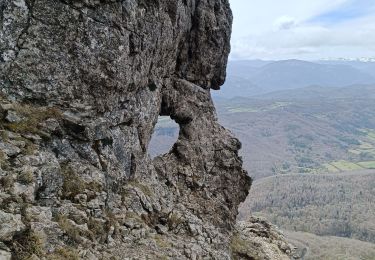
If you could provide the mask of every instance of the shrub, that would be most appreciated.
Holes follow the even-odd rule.
[[[94,239],[102,240],[106,238],[107,231],[108,231],[106,227],[107,226],[106,223],[103,222],[94,218],[90,218],[87,224],[89,229],[92,233],[92,239],[96,238]]]
[[[79,194],[84,193],[85,190],[89,190],[95,192],[99,192],[102,190],[102,186],[100,183],[94,182],[87,183],[73,170],[72,166],[68,165],[63,165],[61,170],[64,180],[63,179],[62,193],[62,197],[66,199],[73,200],[75,196]]]
[[[172,245],[169,244],[171,243],[167,241],[166,242],[164,237],[158,234],[157,233],[154,237],[154,240],[156,244],[159,248],[168,248]]]
[[[3,188],[8,189],[13,187],[14,183],[14,178],[10,175],[9,175],[2,177],[0,180],[0,184]]]
[[[176,228],[181,224],[185,222],[184,221],[182,217],[175,213],[171,213],[168,218],[168,224],[169,230],[172,230]]]
[[[10,165],[7,159],[7,157],[5,153],[1,151],[0,152],[0,169],[7,170],[8,170]]]
[[[82,232],[73,225],[70,222],[66,215],[58,215],[57,217],[57,221],[61,229],[62,230],[63,230],[68,237],[73,240],[73,242],[77,243],[81,242],[81,235],[83,235]]]
[[[73,200],[75,196],[81,193],[85,190],[86,186],[84,182],[70,166],[63,166],[62,169],[62,173],[64,178],[63,182],[62,191],[62,197],[68,199]]]
[[[141,190],[144,194],[145,195],[149,197],[152,197],[153,195],[153,193],[149,187],[141,183],[136,180],[131,180],[127,183],[130,187],[131,186],[135,187]]]
[[[25,231],[15,235],[12,242],[11,248],[13,252],[13,258],[16,259],[28,259],[33,255],[37,255],[35,256],[42,257],[44,254],[44,250],[43,246],[45,241],[41,234],[31,230],[30,228],[29,228],[25,230]]]
[[[49,255],[47,255],[47,259],[50,260],[79,260],[80,258],[79,254],[78,254],[77,250],[71,247],[66,247],[62,248],[59,248]]]
[[[20,183],[25,184],[30,184],[34,182],[35,180],[33,172],[31,170],[27,170],[19,174],[17,179]]]
[[[41,132],[38,125],[49,118],[61,118],[61,113],[58,109],[54,108],[39,108],[28,105],[15,103],[13,106],[14,111],[25,119],[20,122],[16,123],[4,123],[5,127],[14,132],[21,133],[26,133],[41,134]]]

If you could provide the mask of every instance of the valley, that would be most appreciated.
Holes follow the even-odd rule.
[[[267,219],[284,231],[289,241],[298,247],[297,253],[308,259],[375,259],[375,88],[374,84],[356,84],[348,86],[308,86],[292,89],[277,89],[267,93],[251,92],[255,85],[240,80],[236,83],[249,84],[247,89],[242,96],[236,96],[236,89],[229,96],[226,91],[213,94],[219,122],[234,134],[242,143],[241,155],[245,168],[254,181],[247,200],[241,205],[238,219],[244,220],[251,215]],[[159,121],[150,145],[150,152],[152,157],[168,152],[177,139],[179,131],[178,126],[169,118],[162,117]],[[229,70],[229,84],[239,79],[238,74],[253,73],[265,64],[259,63],[252,70],[242,64],[232,64],[236,69],[236,76]]]
[[[281,228],[286,230],[306,232],[324,236],[335,236],[351,238],[369,242],[375,243],[375,224],[372,217],[375,216],[375,204],[374,200],[375,174],[375,170],[363,170],[337,174],[323,174],[319,175],[305,174],[289,174],[281,176],[274,176],[255,181],[250,192],[249,196],[240,209],[239,219],[246,219],[250,211],[257,216],[264,217]]]
[[[374,137],[375,121],[375,105],[372,99],[355,100],[334,98],[323,100],[319,98],[304,100],[294,98],[289,100],[279,99],[266,99],[237,98],[229,100],[218,100],[217,105],[220,122],[234,133],[243,143],[242,154],[246,168],[254,179],[280,174],[293,173],[314,173],[337,172],[366,169],[373,169],[375,165],[375,141]]]
[[[340,259],[350,260],[367,259],[371,260],[375,258],[375,246],[373,243],[365,242],[359,240],[332,236],[318,236],[311,233],[303,232],[284,231],[285,234],[291,243],[298,247],[296,255],[305,260],[314,260],[318,259],[331,260],[336,260]]]

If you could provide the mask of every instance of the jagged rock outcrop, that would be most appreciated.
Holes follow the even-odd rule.
[[[251,217],[247,220],[238,222],[231,240],[231,245],[232,255],[234,259],[244,259],[267,260],[271,260],[276,259],[280,260],[297,259],[294,254],[295,248],[287,242],[285,238],[276,227],[264,220],[259,218]]]
[[[10,251],[15,259],[229,259],[234,257],[230,241],[234,228],[238,205],[246,198],[251,181],[242,168],[242,162],[238,155],[241,144],[230,133],[218,124],[209,89],[218,89],[225,79],[225,70],[229,48],[232,16],[227,0],[121,0],[1,0],[0,5],[0,134],[0,218],[10,219],[5,231],[0,225],[0,255],[8,259]],[[147,149],[158,115],[168,115],[180,125],[180,136],[170,152],[153,160],[148,155]]]

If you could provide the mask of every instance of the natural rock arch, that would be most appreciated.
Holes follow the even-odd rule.
[[[130,1],[110,0],[4,0],[0,5],[0,16],[2,23],[0,45],[0,128],[5,137],[1,141],[1,179],[4,184],[0,193],[1,203],[5,205],[0,211],[0,218],[14,219],[13,224],[0,239],[11,251],[15,258],[72,256],[86,259],[159,258],[168,256],[174,259],[198,258],[229,259],[231,254],[230,243],[238,207],[248,193],[250,179],[242,168],[242,162],[238,154],[240,142],[218,124],[209,89],[217,89],[224,82],[226,63],[228,58],[232,16],[227,0]],[[171,152],[152,160],[148,156],[147,147],[159,114],[168,115],[180,125],[180,135]],[[6,118],[7,113],[16,113],[20,119],[10,123]],[[20,175],[30,176],[26,181]]]

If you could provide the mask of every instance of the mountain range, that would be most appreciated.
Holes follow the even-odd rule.
[[[245,97],[251,97],[277,91],[301,88],[313,86],[330,87],[334,88],[355,85],[375,84],[375,63],[370,62],[350,61],[314,61],[314,62],[298,60],[266,61],[258,60],[252,60],[248,61],[230,61],[227,70],[227,81],[220,91],[212,93],[215,98],[229,98],[238,96]]]

